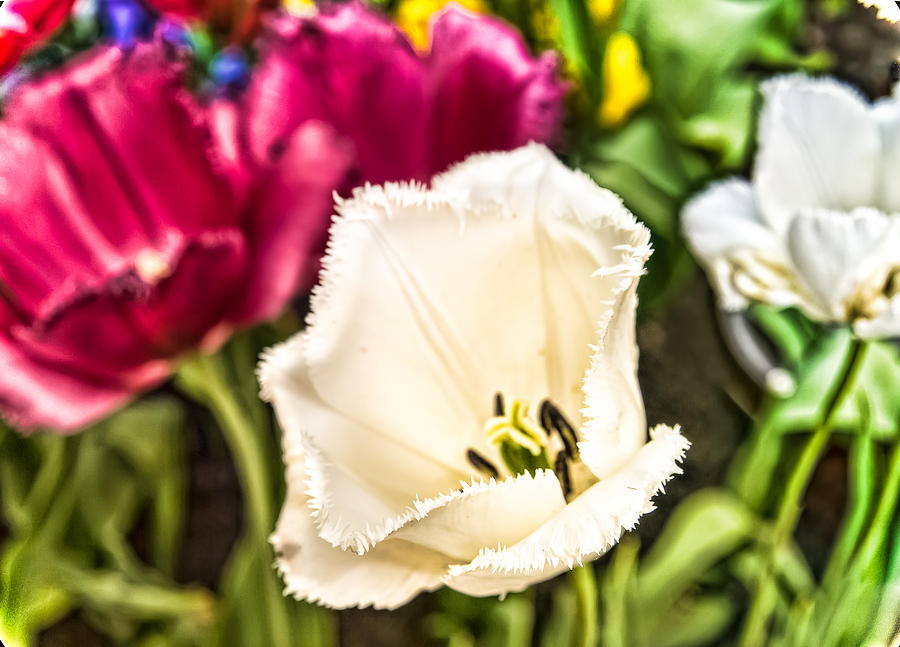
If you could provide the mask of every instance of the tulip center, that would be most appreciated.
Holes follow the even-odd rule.
[[[578,459],[577,436],[575,429],[555,404],[548,399],[543,400],[539,406],[537,420],[529,415],[529,405],[525,400],[513,399],[508,409],[504,405],[504,397],[498,392],[494,397],[494,415],[485,423],[484,433],[497,450],[505,468],[512,476],[528,472],[534,476],[540,469],[554,470],[566,497],[571,493],[570,463]],[[466,454],[469,462],[482,473],[494,479],[501,473],[489,460],[471,448]]]

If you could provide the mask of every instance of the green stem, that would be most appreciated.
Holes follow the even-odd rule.
[[[230,378],[229,367],[222,354],[211,356],[199,355],[183,364],[179,372],[179,379],[184,389],[209,407],[220,426],[234,459],[243,493],[245,517],[248,526],[246,539],[233,552],[225,569],[249,567],[253,577],[258,578],[253,587],[236,593],[243,596],[250,590],[261,597],[269,636],[256,637],[274,647],[290,647],[290,620],[285,600],[281,594],[280,583],[271,565],[273,557],[267,540],[274,523],[274,482],[270,479],[269,442],[268,429],[263,429],[254,423],[254,418],[241,403],[240,394]],[[233,611],[246,601],[234,599],[225,607]],[[222,642],[228,643],[234,636],[220,635]]]
[[[258,538],[267,538],[274,518],[271,504],[272,486],[268,478],[269,470],[264,441],[248,416],[239,405],[234,390],[225,378],[225,367],[220,356],[198,355],[182,367],[182,376],[187,370],[194,374],[188,378],[190,384],[189,389],[207,404],[220,426],[226,441],[232,452],[243,490],[245,503],[244,508],[251,532]]]
[[[570,577],[576,595],[577,629],[575,643],[575,647],[595,647],[597,643],[598,617],[598,594],[595,573],[589,564],[572,569]]]
[[[871,435],[866,434],[853,437],[851,448],[848,474],[849,486],[849,496],[847,517],[828,562],[822,581],[822,589],[830,591],[847,567],[864,529],[872,504],[874,494],[871,473],[874,460],[874,447]]]
[[[895,508],[900,497],[900,442],[892,450],[888,474],[885,480],[881,498],[872,521],[854,562],[854,568],[866,574],[877,563],[877,559],[883,552],[891,531]]]
[[[775,567],[775,557],[787,541],[792,537],[801,512],[804,493],[821,456],[827,447],[833,424],[833,418],[851,392],[864,358],[865,344],[854,338],[840,380],[828,399],[819,424],[809,439],[792,471],[779,506],[770,540],[766,546],[765,566],[756,587],[752,594],[750,606],[741,635],[740,647],[755,647],[765,645],[768,626],[778,600]]]

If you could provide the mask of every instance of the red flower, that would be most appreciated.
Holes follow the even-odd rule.
[[[129,53],[107,47],[40,81],[20,87],[7,105],[0,126],[0,366],[0,409],[14,424],[74,430],[111,411],[137,392],[165,380],[178,356],[196,347],[211,351],[235,328],[275,316],[298,289],[311,283],[329,223],[332,190],[342,185],[350,157],[327,126],[313,121],[293,132],[280,150],[251,162],[242,150],[234,112],[226,103],[204,111],[181,85],[180,69],[161,44],[141,44]]]
[[[50,35],[67,17],[75,0],[5,0],[0,7],[0,74],[13,66],[29,47]]]

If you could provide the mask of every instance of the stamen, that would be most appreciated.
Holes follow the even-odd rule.
[[[504,399],[501,392],[496,392],[494,398],[494,406],[493,413],[494,417],[503,417],[505,414]]]
[[[552,403],[549,399],[545,399],[542,403],[540,409],[540,416],[541,424],[547,432],[556,431],[562,440],[567,458],[577,458],[578,454],[577,441],[577,435],[575,429],[555,404]]]
[[[485,473],[494,478],[499,478],[499,472],[497,469],[489,460],[473,449],[469,449],[467,452],[467,459],[478,471]]]
[[[571,481],[568,463],[568,457],[565,452],[559,452],[556,457],[554,465],[554,471],[562,489],[565,497],[568,498],[572,491]]]

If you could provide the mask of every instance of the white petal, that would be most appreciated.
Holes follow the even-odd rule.
[[[564,508],[566,502],[555,474],[548,470],[540,470],[534,477],[526,473],[497,482],[465,484],[461,490],[449,493],[439,501],[425,501],[416,504],[419,520],[411,521],[391,536],[443,553],[457,561],[470,561],[486,546],[505,546],[517,543]]]
[[[288,495],[275,532],[271,539],[277,555],[277,566],[285,582],[285,593],[335,608],[371,606],[390,609],[403,605],[420,592],[437,588],[446,569],[446,557],[402,541],[387,540],[362,556],[333,547],[318,536],[307,505],[308,501],[303,489],[304,466],[302,454],[293,454],[288,459]]]
[[[581,430],[582,439],[579,443],[581,458],[597,478],[603,478],[617,470],[632,457],[646,441],[647,427],[637,374],[637,347],[635,341],[636,281],[631,289],[620,297],[617,313],[594,349],[591,366],[586,375],[584,385],[586,404],[584,411],[585,423]]]
[[[311,509],[321,537],[336,546],[362,552],[369,548],[376,536],[379,540],[395,528],[384,527],[385,521],[405,512],[418,488],[433,491],[456,489],[461,478],[467,478],[467,472],[443,457],[429,454],[429,447],[403,444],[387,436],[380,436],[369,428],[331,408],[318,396],[310,380],[305,359],[305,339],[301,334],[267,352],[259,370],[263,398],[272,402],[284,431],[285,455],[305,455],[305,473],[303,477],[309,490]],[[328,455],[340,456],[340,461],[328,460]],[[379,469],[369,469],[374,463]]]
[[[878,10],[877,17],[883,19],[893,22],[900,21],[900,8],[894,0],[859,0],[861,4],[867,7],[875,6]]]
[[[900,266],[900,223],[895,216],[887,216],[871,208],[859,208],[848,214],[820,210],[803,213],[794,220],[789,231],[789,245],[794,265],[803,280],[826,308],[830,318],[836,321],[845,321],[859,310],[878,306],[875,302],[882,294],[882,289],[889,273]]]
[[[451,565],[445,584],[469,595],[494,595],[522,589],[537,581],[543,580],[604,553],[617,542],[623,531],[634,527],[642,515],[653,510],[652,497],[664,489],[664,483],[681,471],[678,465],[689,445],[678,429],[660,426],[651,432],[652,440],[638,451],[621,470],[601,481],[583,493],[544,525],[516,544],[504,549],[485,548],[468,564]]]
[[[534,402],[549,395],[573,418],[582,404],[581,384],[589,363],[589,346],[611,317],[619,295],[633,284],[649,251],[646,232],[611,195],[579,175],[577,193],[567,171],[548,151],[532,146],[510,155],[521,162],[518,175],[510,168],[496,176],[497,195],[519,195],[525,180],[537,203],[503,205],[489,200],[472,210],[463,193],[429,192],[414,186],[366,187],[340,206],[320,287],[314,295],[301,365],[314,406],[342,419],[336,434],[328,420],[313,424],[305,409],[290,417],[279,414],[288,434],[301,425],[319,452],[310,455],[311,476],[330,483],[317,500],[320,534],[336,545],[365,549],[388,534],[407,505],[449,492],[474,473],[464,459],[469,446],[494,457],[482,431],[495,391]],[[359,514],[360,505],[348,494],[378,479],[394,479],[397,490],[407,488],[405,505],[382,485],[376,497],[392,510],[389,517],[379,505]],[[451,175],[494,163],[488,155],[458,166]],[[591,191],[595,200],[587,214],[577,210],[589,202]],[[425,468],[432,464],[444,465],[431,477]]]
[[[874,204],[880,182],[877,171],[881,162],[881,141],[878,126],[868,106],[854,89],[830,79],[813,80],[801,74],[778,77],[764,84],[765,103],[760,120],[759,133],[760,148],[756,160],[754,182],[763,215],[776,232],[785,232],[792,217],[801,209],[818,207],[836,210],[845,210]]]
[[[750,250],[751,255],[772,259],[774,263],[780,258],[782,266],[787,264],[782,243],[766,222],[761,218],[751,184],[743,179],[728,179],[714,184],[698,196],[687,202],[682,215],[682,225],[685,236],[692,249],[702,262],[718,295],[721,305],[728,310],[740,310],[747,306],[747,295],[737,289],[734,283],[735,264],[730,260],[738,250]]]
[[[900,182],[897,175],[900,164],[900,96],[892,96],[876,102],[873,111],[873,115],[880,129],[882,141],[882,158],[880,166],[874,170],[880,179],[880,193],[875,205],[885,212],[890,213],[900,212]]]

